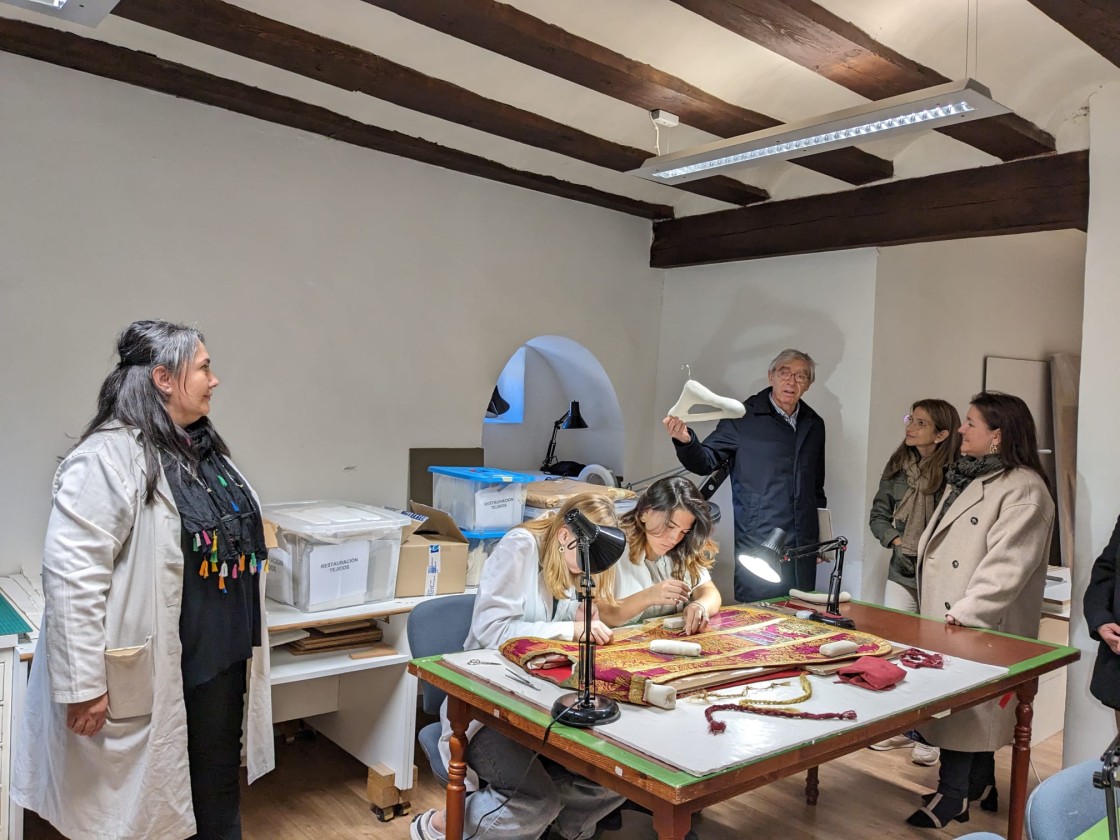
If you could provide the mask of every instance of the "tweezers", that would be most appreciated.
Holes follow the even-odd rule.
[[[515,672],[510,669],[506,668],[506,675],[517,682],[527,686],[534,690],[541,691],[540,686],[536,685],[523,675]]]

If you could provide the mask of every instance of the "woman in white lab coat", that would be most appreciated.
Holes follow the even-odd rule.
[[[582,494],[567,501],[554,516],[531,521],[506,533],[483,568],[471,626],[463,649],[496,649],[511,638],[530,637],[576,641],[583,630],[583,613],[574,600],[580,569],[576,540],[564,517],[576,509],[597,525],[618,525],[612,502],[598,494]],[[487,785],[467,798],[464,832],[493,840],[535,840],[549,830],[550,825],[563,840],[583,840],[592,836],[599,821],[623,803],[623,797],[571,772],[475,721],[468,726],[468,790],[476,789],[480,777]],[[410,827],[412,840],[441,840],[445,834],[445,812],[430,810],[415,817]],[[596,601],[613,602],[614,568],[594,576]],[[613,636],[609,628],[596,618],[592,622],[591,634],[596,644],[608,644]],[[444,727],[440,748],[445,763],[450,757],[448,742],[451,732],[445,705],[441,715]]]
[[[57,470],[43,557],[44,617],[15,748],[12,799],[38,813],[70,838],[237,840],[241,836],[238,787],[243,709],[248,711],[246,745],[250,782],[274,767],[267,644],[261,646],[264,550],[258,503],[207,418],[211,394],[218,384],[199,331],[158,320],[130,324],[117,341],[121,360],[102,385],[96,416]]]

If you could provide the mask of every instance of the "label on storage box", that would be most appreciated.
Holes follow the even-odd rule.
[[[475,528],[482,529],[490,527],[507,527],[520,523],[523,506],[524,490],[522,485],[514,484],[496,486],[475,492]]]
[[[428,560],[426,569],[425,588],[424,596],[433,596],[437,594],[438,579],[441,568],[441,547],[437,544],[431,544],[429,548]]]
[[[369,542],[365,540],[356,540],[336,545],[320,545],[311,549],[308,561],[310,584],[309,604],[314,605],[357,595],[360,601],[365,599],[369,564]]]

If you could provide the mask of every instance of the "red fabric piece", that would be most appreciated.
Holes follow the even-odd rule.
[[[838,670],[837,674],[841,682],[867,689],[880,691],[890,689],[905,678],[905,671],[892,663],[876,657],[862,656]]]

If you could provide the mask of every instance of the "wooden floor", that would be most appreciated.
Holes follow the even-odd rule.
[[[937,769],[915,766],[909,762],[909,749],[880,752],[862,750],[820,768],[821,795],[817,807],[806,806],[803,794],[804,776],[791,777],[705,810],[695,824],[701,840],[738,840],[745,836],[791,840],[833,837],[920,838],[953,837],[982,829],[1005,835],[1010,748],[997,753],[997,774],[1002,809],[995,815],[973,808],[968,824],[955,823],[941,832],[908,827],[903,820],[918,806],[918,796],[935,786]],[[243,791],[243,823],[245,840],[377,840],[408,837],[407,816],[381,824],[370,810],[365,800],[366,768],[325,738],[317,737],[277,745],[277,770]],[[1033,749],[1031,788],[1061,768],[1062,741],[1060,733]],[[443,791],[435,783],[429,767],[420,765],[418,787],[411,793],[413,813],[442,804]],[[648,817],[628,812],[622,831],[603,834],[604,840],[648,840],[655,837]],[[62,836],[30,814],[24,840],[57,840]]]

